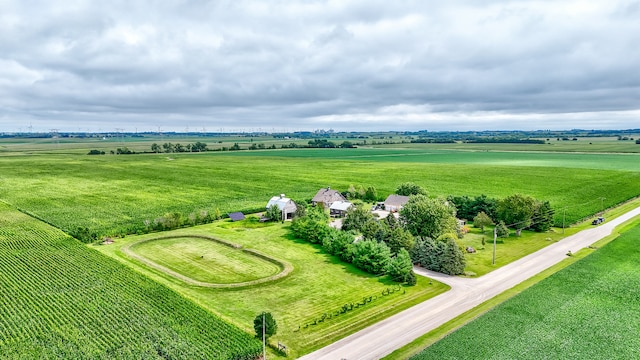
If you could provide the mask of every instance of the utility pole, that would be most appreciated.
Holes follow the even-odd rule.
[[[266,360],[266,349],[265,330],[266,325],[265,318],[265,314],[263,311],[262,315],[263,319],[263,324],[262,328],[263,332],[262,336],[263,338],[263,360]]]
[[[563,230],[562,232],[564,235],[565,231],[565,220],[566,208],[563,208],[563,225],[562,230]]]
[[[601,203],[601,212],[603,216],[604,214],[604,210],[603,201],[607,198],[603,197],[600,197]]]
[[[497,224],[494,228],[494,235],[493,248],[493,252],[492,265],[495,265],[496,261],[496,252],[497,234]]]

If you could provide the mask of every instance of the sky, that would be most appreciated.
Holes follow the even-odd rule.
[[[0,0],[0,132],[95,131],[249,131],[284,132],[324,129],[343,131],[425,130],[429,131],[583,129],[640,129],[640,1],[620,0],[562,1],[494,0],[442,1],[438,0],[242,1],[161,0],[109,1],[59,0],[55,1]]]

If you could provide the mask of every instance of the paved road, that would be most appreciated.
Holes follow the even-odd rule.
[[[479,278],[462,278],[436,273],[419,268],[415,268],[417,274],[429,277],[445,283],[451,286],[451,290],[406,310],[301,358],[305,360],[335,360],[346,359],[353,360],[378,359],[409,343],[415,339],[493,297],[550,267],[566,258],[567,251],[576,252],[609,235],[616,226],[640,214],[639,207],[615,219],[593,228],[582,231]]]

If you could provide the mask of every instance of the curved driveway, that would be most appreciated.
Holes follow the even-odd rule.
[[[596,227],[577,233],[479,278],[463,278],[436,273],[420,268],[414,268],[417,274],[429,277],[447,284],[451,286],[451,290],[406,310],[301,358],[305,360],[334,360],[347,359],[351,360],[380,359],[424,334],[510,288],[539,273],[566,258],[568,251],[575,252],[592,244],[610,234],[616,226],[640,214],[640,206],[617,218]]]

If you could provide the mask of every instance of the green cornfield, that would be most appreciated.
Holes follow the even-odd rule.
[[[489,152],[433,151],[409,149],[306,149],[302,150],[249,151],[230,153],[115,155],[98,156],[55,154],[23,156],[4,156],[0,160],[0,198],[15,206],[72,234],[85,227],[99,236],[114,236],[143,231],[146,224],[167,213],[180,213],[184,218],[204,210],[211,214],[218,209],[222,215],[234,211],[254,211],[262,209],[270,197],[283,193],[295,200],[310,200],[319,188],[328,186],[345,192],[350,184],[375,187],[380,198],[386,197],[402,182],[411,181],[423,186],[433,196],[460,195],[502,197],[516,193],[521,193],[549,201],[556,210],[555,223],[561,227],[563,219],[571,224],[640,194],[640,162],[635,154],[494,153]]]
[[[259,341],[182,297],[173,291],[135,272],[129,268],[91,249],[58,230],[0,203],[0,358],[7,359],[59,358],[64,359],[152,359],[156,358],[175,359],[253,359],[262,352]]]

